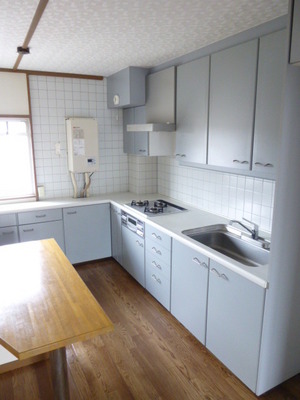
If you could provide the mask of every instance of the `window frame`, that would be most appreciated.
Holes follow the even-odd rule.
[[[34,146],[32,126],[32,121],[30,115],[0,115],[0,120],[11,121],[21,121],[26,123],[27,133],[27,137],[29,141],[28,145],[30,154],[29,153],[31,164],[32,174],[31,178],[33,183],[33,194],[15,197],[9,197],[4,198],[0,197],[0,205],[4,204],[13,203],[27,202],[32,201],[37,201],[38,195],[37,187],[36,172],[35,158],[34,151]]]

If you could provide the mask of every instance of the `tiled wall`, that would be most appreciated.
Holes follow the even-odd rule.
[[[129,155],[129,191],[139,194],[157,193],[157,157],[143,157],[139,156]]]
[[[90,195],[112,192],[128,191],[128,157],[123,152],[122,110],[107,110],[106,93],[106,80],[101,81],[54,77],[30,76],[30,94],[32,111],[33,133],[37,180],[37,184],[45,187],[45,198],[72,196],[73,190],[67,166],[65,117],[93,117],[98,119],[99,143],[100,171],[93,174]],[[61,155],[56,155],[56,143],[60,143]],[[82,183],[82,175],[76,175],[80,187]]]
[[[241,220],[244,217],[254,222],[258,223],[261,229],[268,232],[271,232],[275,185],[274,181],[206,170],[202,169],[180,166],[175,158],[171,157],[158,157],[158,191],[159,193],[188,203],[204,210],[218,214],[231,219],[237,219]]]
[[[37,184],[45,186],[45,198],[73,196],[73,189],[67,167],[65,117],[77,116],[98,118],[100,170],[92,175],[91,195],[111,192],[130,191],[137,194],[159,193],[188,203],[199,208],[230,218],[241,219],[243,216],[258,223],[263,230],[271,231],[275,184],[273,181],[187,167],[180,166],[174,157],[150,157],[128,156],[123,153],[122,110],[107,110],[106,93],[106,80],[101,81],[39,76],[30,76],[30,85]],[[55,153],[55,143],[60,143],[61,155]],[[82,177],[77,175],[79,186],[82,185]]]

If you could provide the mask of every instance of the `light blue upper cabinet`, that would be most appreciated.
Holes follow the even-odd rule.
[[[145,87],[146,83],[146,79],[145,77],[148,71],[148,70],[144,68],[132,67],[128,67],[112,75],[107,78],[107,100],[108,108],[122,108],[140,106],[145,104],[146,98]]]
[[[246,170],[250,170],[253,129],[253,118],[254,114],[258,47],[258,40],[254,40],[217,52],[211,56],[210,102],[209,115],[208,161],[209,165],[233,168]]]
[[[253,154],[253,161],[252,170],[269,174],[271,178],[275,176],[275,168],[277,163],[280,133],[280,124],[282,104],[282,96],[284,72],[287,56],[285,51],[287,42],[286,30],[282,30],[265,36],[260,39],[258,68],[257,89]]]
[[[177,83],[176,142],[176,154],[179,159],[185,162],[191,162],[205,164],[207,155],[208,102],[209,80],[209,57],[206,57],[181,65],[177,69]]]
[[[295,64],[300,66],[300,0],[294,0],[293,3],[293,19],[292,23],[291,42],[290,59],[290,63]]]

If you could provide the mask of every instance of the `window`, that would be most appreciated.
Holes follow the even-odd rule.
[[[9,200],[13,200],[28,198],[36,196],[35,177],[34,173],[33,158],[30,124],[28,118],[0,118],[0,201]]]

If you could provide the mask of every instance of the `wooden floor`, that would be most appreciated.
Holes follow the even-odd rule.
[[[115,331],[88,341],[75,344],[67,348],[71,400],[94,400],[99,399],[122,400],[132,399],[141,400],[153,399],[174,400],[249,400],[257,398],[213,356],[168,312],[138,284],[112,259],[78,266],[77,271],[100,303],[115,325]],[[50,376],[49,361],[43,361],[34,365],[0,375],[0,400],[51,400],[53,395]],[[300,399],[300,374],[261,397],[259,399],[278,400],[293,400]]]

